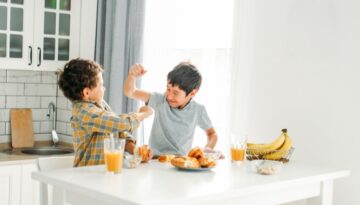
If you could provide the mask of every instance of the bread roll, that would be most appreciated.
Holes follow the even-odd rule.
[[[168,162],[169,162],[176,156],[174,155],[160,155],[158,159],[158,161],[163,163]]]
[[[200,165],[197,159],[192,157],[186,157],[182,156],[180,157],[176,157],[171,160],[171,164],[178,167],[185,168],[200,168]]]
[[[199,148],[200,147],[196,147],[192,149],[191,149],[189,153],[188,154],[189,157],[193,157],[194,158],[199,159],[204,157],[204,153],[203,149]]]
[[[199,163],[202,168],[211,168],[216,166],[216,164],[215,160],[211,158],[204,157],[199,159],[198,158]]]
[[[142,162],[147,162],[150,158],[149,156],[151,151],[148,145],[144,145],[140,147],[138,147],[137,152],[138,150],[138,155],[141,156],[142,160]]]

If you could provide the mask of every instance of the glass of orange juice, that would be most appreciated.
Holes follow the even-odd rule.
[[[111,173],[116,174],[121,172],[123,160],[125,144],[125,139],[111,137],[109,138],[105,138],[104,141],[104,151],[105,163],[107,171],[107,172]]]
[[[231,142],[230,147],[231,155],[231,159],[233,163],[240,164],[245,160],[246,147],[247,141],[247,135],[240,135],[234,134],[232,135],[231,136]]]

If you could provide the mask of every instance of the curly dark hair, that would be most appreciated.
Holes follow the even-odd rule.
[[[85,60],[77,58],[70,61],[65,65],[63,70],[60,71],[59,79],[58,84],[64,95],[66,97],[71,101],[82,100],[83,96],[82,92],[86,87],[91,89],[97,86],[97,75],[103,71],[102,67],[95,62],[91,60]]]
[[[185,91],[185,92],[187,96],[191,91],[195,89],[199,89],[202,81],[202,77],[200,73],[196,67],[192,64],[188,62],[181,62],[176,66],[175,66],[173,70],[168,73],[167,78],[168,82],[172,85],[174,86],[178,86],[181,90]]]

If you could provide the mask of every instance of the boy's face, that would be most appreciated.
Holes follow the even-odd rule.
[[[195,95],[197,91],[195,89],[186,96],[186,92],[178,87],[177,85],[173,86],[173,85],[168,83],[167,86],[166,94],[166,98],[170,107],[174,108],[178,108],[180,109],[184,108],[187,104]]]
[[[89,90],[88,95],[89,93],[89,100],[97,102],[100,106],[101,105],[103,98],[105,90],[105,89],[103,85],[103,79],[101,71],[97,76],[97,86]]]

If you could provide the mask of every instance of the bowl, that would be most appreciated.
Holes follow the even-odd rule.
[[[140,164],[142,159],[136,155],[133,155],[127,152],[125,152],[123,162],[123,167],[126,168],[130,169],[137,168]]]
[[[219,160],[222,154],[221,151],[213,150],[205,150],[204,153],[205,157],[214,159],[215,160]]]
[[[272,175],[278,173],[281,169],[283,165],[283,162],[279,161],[269,160],[253,160],[250,162],[252,170],[259,174],[264,175]]]

